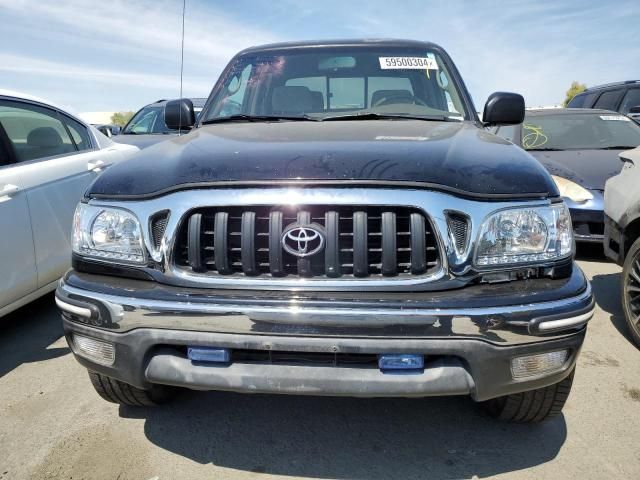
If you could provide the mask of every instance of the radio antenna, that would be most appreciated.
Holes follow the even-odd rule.
[[[183,0],[182,19],[181,45],[181,50],[180,73],[180,86],[179,99],[182,100],[183,94],[183,79],[184,57],[184,45],[185,23],[186,0]],[[182,119],[182,108],[180,108],[179,118],[180,120],[180,125],[182,125],[181,121]],[[179,134],[180,136],[182,132],[180,128]]]

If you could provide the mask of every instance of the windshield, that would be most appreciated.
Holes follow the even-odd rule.
[[[558,114],[527,116],[523,125],[522,136],[522,146],[528,150],[537,150],[556,149],[560,150],[575,149],[602,149],[618,147],[623,148],[633,148],[640,145],[640,127],[627,117],[613,112],[609,114],[602,113],[574,114]]]
[[[438,53],[424,49],[377,47],[363,47],[312,48],[307,52],[298,50],[294,53],[282,52],[275,53],[265,52],[243,55],[235,59],[228,70],[213,100],[201,117],[205,122],[238,115],[256,117],[304,117],[322,120],[331,117],[368,114],[372,113],[387,116],[436,117],[460,121],[469,116],[464,107],[460,92],[443,60]]]
[[[172,132],[166,125],[164,122],[164,107],[144,107],[132,118],[126,126],[123,131],[124,134],[159,134]]]

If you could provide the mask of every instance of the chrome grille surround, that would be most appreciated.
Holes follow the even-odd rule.
[[[159,212],[169,210],[170,214],[158,249],[155,244],[152,233],[149,229],[145,230],[144,241],[151,260],[149,266],[140,268],[156,280],[166,284],[189,287],[241,289],[339,290],[346,288],[365,290],[442,290],[464,286],[476,272],[473,262],[473,252],[482,222],[492,213],[505,208],[547,206],[552,202],[548,199],[513,201],[483,201],[467,199],[432,190],[357,187],[347,188],[314,187],[305,185],[280,188],[217,188],[184,190],[148,199],[138,200],[119,200],[91,199],[90,204],[98,206],[126,208],[137,215],[142,225],[150,225],[149,219]],[[424,275],[385,277],[301,278],[253,277],[242,274],[220,275],[193,272],[177,267],[174,256],[176,239],[182,219],[191,211],[199,208],[220,207],[267,206],[273,205],[366,205],[370,206],[410,208],[422,211],[431,222],[439,251],[440,267]],[[448,234],[447,213],[450,209],[463,212],[469,216],[469,246],[464,253],[457,251],[453,237]]]

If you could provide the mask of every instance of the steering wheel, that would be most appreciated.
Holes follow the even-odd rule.
[[[428,106],[426,102],[414,96],[409,96],[405,94],[393,94],[388,96],[380,98],[372,107],[384,106],[394,104],[414,104],[422,106]]]

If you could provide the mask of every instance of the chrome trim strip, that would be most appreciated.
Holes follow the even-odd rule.
[[[56,296],[55,301],[57,306],[62,310],[70,313],[76,315],[80,316],[84,318],[91,318],[91,312],[88,308],[84,308],[70,304],[61,300]]]
[[[594,314],[595,308],[589,312],[576,316],[563,319],[552,320],[550,321],[542,322],[538,325],[538,329],[543,332],[573,328],[585,324],[592,318]]]
[[[93,199],[88,203],[98,206],[126,208],[136,213],[142,225],[147,225],[144,237],[144,242],[152,260],[159,268],[149,269],[153,276],[168,284],[191,287],[288,289],[293,290],[334,290],[348,288],[367,290],[437,290],[463,286],[469,279],[478,274],[472,263],[472,254],[479,234],[480,220],[497,210],[525,206],[530,208],[551,205],[550,200],[508,201],[491,202],[470,200],[438,191],[411,189],[402,190],[387,188],[318,188],[308,187],[195,189],[175,192],[164,196],[140,201],[116,201]],[[181,219],[192,209],[215,206],[263,206],[267,205],[348,205],[397,206],[415,208],[423,211],[431,220],[440,250],[441,268],[432,274],[412,277],[372,277],[359,279],[349,278],[336,279],[324,278],[252,278],[239,275],[219,276],[193,273],[174,267],[173,248]],[[470,246],[463,255],[459,255],[449,233],[445,214],[447,210],[456,210],[468,214],[471,219]],[[160,248],[156,249],[148,226],[150,216],[162,210],[171,210]],[[540,266],[553,265],[554,262],[536,264]],[[463,280],[457,277],[468,274],[469,278]],[[527,265],[512,267],[519,270]],[[492,270],[482,268],[483,273]]]

